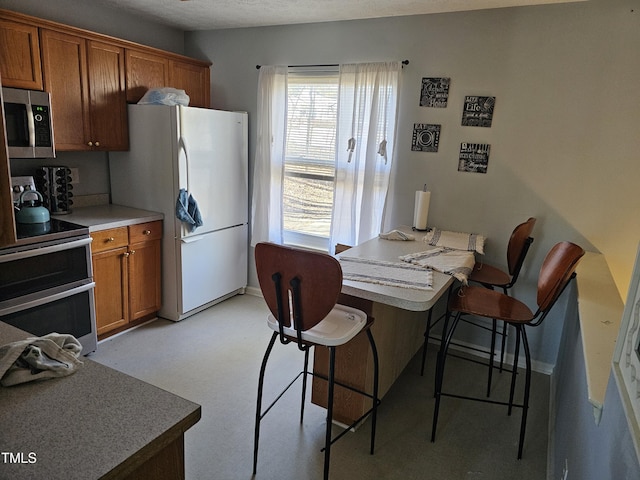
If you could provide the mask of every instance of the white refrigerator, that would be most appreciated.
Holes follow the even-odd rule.
[[[236,294],[244,292],[247,282],[248,230],[248,114],[191,107],[152,105],[130,105],[128,109],[130,138],[130,150],[126,152],[110,152],[109,159],[112,203],[164,213],[162,249],[162,307],[158,315],[171,320],[178,321]],[[186,189],[197,202],[203,225],[190,232],[186,225],[176,217],[176,202],[181,189]]]

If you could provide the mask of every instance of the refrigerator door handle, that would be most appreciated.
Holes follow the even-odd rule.
[[[179,143],[179,147],[183,150],[185,155],[186,177],[187,186],[186,187],[187,193],[190,193],[190,166],[188,146],[183,134],[184,130],[184,126],[183,121],[184,114],[182,106],[178,106],[179,116],[180,132]]]
[[[186,183],[187,181],[186,189],[189,194],[190,192],[190,166],[188,150],[186,142],[182,134],[179,139],[179,146],[184,152],[185,159],[186,175]]]

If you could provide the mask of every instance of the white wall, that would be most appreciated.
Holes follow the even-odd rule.
[[[410,59],[410,64],[404,69],[398,128],[398,144],[391,200],[390,225],[412,223],[414,191],[427,183],[433,195],[428,223],[445,228],[481,232],[488,236],[486,260],[504,264],[506,244],[513,227],[530,216],[538,217],[533,246],[517,294],[534,306],[534,284],[545,253],[558,241],[569,240],[605,254],[624,299],[640,234],[640,199],[636,186],[640,178],[639,154],[640,64],[640,13],[636,0],[592,0],[588,2],[372,20],[186,33],[185,46],[187,54],[202,55],[212,61],[212,97],[213,107],[246,110],[250,113],[251,142],[255,137],[257,64],[304,64],[357,62]],[[460,121],[464,96],[477,94],[497,97],[492,128],[462,127]],[[460,173],[456,170],[460,143],[466,141],[492,144],[487,174]],[[550,317],[532,339],[534,358],[551,365],[555,362],[562,316]],[[445,109],[419,107],[420,80],[427,76],[447,76],[451,78],[449,106]],[[443,125],[438,153],[410,152],[413,123],[437,123]]]

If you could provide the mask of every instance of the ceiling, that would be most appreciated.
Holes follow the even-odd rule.
[[[135,14],[152,21],[187,31],[321,22],[462,11],[531,5],[566,3],[585,0],[92,0],[99,3]]]

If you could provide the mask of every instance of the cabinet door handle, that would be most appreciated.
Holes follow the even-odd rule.
[[[95,144],[96,147],[99,147],[100,146],[100,142],[96,141]]]
[[[114,237],[110,237],[105,240],[108,242],[114,242],[115,240],[115,238]]]
[[[135,250],[131,250],[129,253],[132,255],[136,253],[136,251]]]
[[[151,234],[151,231],[149,230],[144,230],[143,233],[143,235],[147,236]]]
[[[89,147],[93,146],[93,142],[89,141],[88,144],[88,146],[91,146]]]
[[[129,257],[130,253],[129,252],[125,252],[123,255],[125,258]]]

